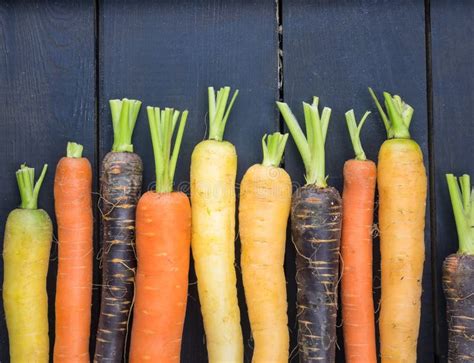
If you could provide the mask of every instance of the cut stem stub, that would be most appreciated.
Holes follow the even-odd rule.
[[[471,186],[470,180],[470,176],[466,174],[462,175],[459,179],[452,174],[446,174],[447,182],[454,216],[459,240],[459,245],[458,254],[474,254],[474,191]]]
[[[263,157],[262,165],[266,166],[270,166],[279,167],[282,159],[286,143],[288,138],[288,134],[283,134],[276,132],[267,137],[267,134],[264,135],[262,139]]]
[[[20,194],[21,202],[20,209],[37,209],[39,191],[44,180],[48,165],[46,164],[44,165],[40,176],[36,182],[34,182],[35,176],[35,169],[26,166],[26,164],[22,164],[16,172],[16,176]]]
[[[346,122],[349,132],[351,140],[352,145],[355,153],[355,159],[364,161],[367,159],[361,143],[360,134],[362,128],[367,118],[370,114],[369,110],[366,112],[357,126],[357,124],[355,115],[354,110],[351,109],[345,113]]]
[[[308,184],[314,184],[318,187],[323,188],[327,187],[327,178],[325,174],[325,143],[327,131],[331,114],[331,108],[324,107],[321,116],[318,109],[319,97],[313,97],[313,102],[310,104],[303,102],[304,113],[306,128],[306,137],[303,132],[296,118],[287,104],[282,102],[277,102],[278,107],[292,136],[301,155],[306,170],[305,179]]]
[[[414,111],[412,107],[404,102],[399,95],[392,96],[387,92],[383,92],[385,103],[385,105],[388,115],[384,111],[373,90],[369,86],[369,92],[375,103],[386,129],[388,139],[396,138],[405,139],[410,139],[409,128]]]
[[[155,163],[156,181],[156,191],[160,193],[165,193],[172,192],[173,188],[173,184],[176,165],[186,123],[188,114],[187,110],[182,113],[174,143],[172,150],[172,138],[179,119],[180,112],[171,108],[160,109],[159,107],[152,107],[148,106],[147,111],[153,147]]]
[[[227,121],[234,103],[239,91],[236,89],[227,107],[227,103],[230,93],[230,87],[224,87],[219,89],[217,96],[213,87],[208,87],[209,118],[209,139],[220,141],[222,141]]]
[[[73,142],[68,142],[67,147],[67,157],[74,158],[81,158],[82,156],[83,149],[83,145]]]
[[[112,148],[112,152],[133,152],[132,136],[138,115],[141,106],[141,102],[136,100],[130,100],[125,98],[121,100],[115,99],[109,101],[111,110],[113,124],[114,138],[114,142]]]

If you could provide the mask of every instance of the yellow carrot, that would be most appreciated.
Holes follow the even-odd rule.
[[[199,295],[205,330],[209,362],[243,362],[243,345],[236,285],[235,259],[235,182],[237,167],[237,156],[234,146],[226,141],[222,141],[225,125],[238,91],[234,93],[226,112],[225,110],[230,91],[229,87],[221,88],[215,97],[214,89],[209,87],[209,111],[210,129],[209,140],[203,141],[196,146],[192,154],[191,165],[192,242],[192,250],[197,278]]]
[[[414,109],[403,102],[399,96],[392,96],[384,91],[384,95],[388,116],[384,112],[372,90],[369,89],[376,103],[387,130],[389,140],[384,142],[379,153],[377,179],[379,195],[379,221],[381,252],[382,293],[379,326],[380,330],[381,356],[383,363],[400,362],[416,362],[417,343],[420,321],[423,265],[425,257],[424,237],[427,179],[421,150],[417,143],[410,138],[409,127]]]
[[[263,164],[257,164],[250,167],[243,177],[240,190],[239,221],[240,236],[242,245],[241,263],[245,293],[252,333],[255,344],[252,362],[257,363],[288,363],[289,341],[287,307],[286,282],[283,266],[284,261],[286,238],[286,230],[291,204],[291,179],[285,170],[279,167],[288,134],[275,133],[268,137],[268,145],[262,140],[264,155]]]
[[[48,314],[48,298],[46,288],[46,279],[49,263],[50,251],[52,240],[52,225],[48,214],[43,210],[37,208],[37,200],[39,191],[47,169],[46,164],[38,180],[34,186],[34,169],[22,165],[20,170],[16,173],[22,201],[20,208],[13,210],[9,215],[6,223],[3,252],[4,267],[3,300],[9,337],[11,363],[47,363],[49,359]]]

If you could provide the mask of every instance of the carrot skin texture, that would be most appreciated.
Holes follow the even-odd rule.
[[[198,285],[198,290],[205,331],[209,362],[243,362],[243,341],[240,320],[240,313],[237,296],[235,264],[235,182],[237,166],[237,155],[233,145],[225,141],[206,140],[198,144],[192,153],[191,170],[192,239],[192,250]]]
[[[64,158],[59,161],[56,172],[54,185],[55,207],[58,230],[58,267],[55,311],[56,315],[55,324],[55,333],[54,362],[89,362],[89,344],[91,313],[92,284],[93,244],[93,222],[91,190],[92,184],[92,169],[89,161],[84,158]]]
[[[6,222],[3,252],[4,268],[3,299],[5,314],[9,337],[10,355],[10,363],[32,362],[45,363],[49,362],[48,311],[48,299],[46,287],[46,280],[49,264],[50,252],[52,241],[52,223],[47,213],[43,210],[15,209],[9,215]]]
[[[301,363],[319,361],[331,363],[335,361],[336,326],[337,306],[337,290],[339,271],[339,256],[342,218],[342,202],[338,191],[333,187],[321,188],[309,184],[298,189],[293,195],[291,213],[291,228],[293,241],[297,250],[296,265],[298,336],[299,355]]]
[[[275,362],[288,363],[289,347],[289,341],[287,307],[286,280],[283,267],[285,251],[287,223],[290,211],[291,201],[291,179],[284,169],[257,164],[249,168],[243,178],[240,189],[239,222],[240,235],[242,247],[241,264],[245,294],[254,343],[253,363]]]
[[[382,289],[380,319],[379,320],[382,362],[416,362],[417,341],[419,332],[422,286],[421,286],[425,253],[424,237],[427,179],[421,150],[417,143],[409,139],[392,139],[384,142],[379,153],[377,181],[379,194],[379,228],[380,232]]]
[[[101,304],[94,362],[122,362],[128,328],[128,324],[134,293],[134,283],[136,263],[135,250],[135,216],[136,206],[141,192],[142,176],[142,162],[138,154],[125,152],[110,152],[103,158],[100,181],[102,201],[101,205],[103,237],[101,262],[102,266],[102,287]]]
[[[373,295],[372,264],[373,260],[372,251],[372,237],[374,202],[376,182],[376,167],[374,162],[369,160],[353,160],[346,161],[344,168],[344,187],[342,199],[344,213],[343,214],[341,248],[341,293],[345,358],[348,363],[377,363],[375,337],[375,321]]]
[[[191,226],[191,210],[188,197],[183,192],[159,193],[149,191],[142,196],[138,204],[136,228],[137,238],[136,244],[138,264],[136,279],[136,292],[130,354],[130,362],[180,362],[181,342],[186,309],[190,252]]]
[[[472,285],[474,278],[474,255],[468,255],[452,254],[445,259],[443,266],[443,288],[445,293],[447,304],[448,337],[449,341],[448,346],[448,363],[465,363],[474,361],[474,297]]]

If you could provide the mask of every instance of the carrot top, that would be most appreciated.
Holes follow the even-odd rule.
[[[82,156],[83,149],[83,145],[75,143],[76,142],[68,142],[67,147],[67,157],[74,158],[81,158]]]
[[[133,132],[139,111],[141,106],[141,102],[136,100],[130,100],[125,98],[121,100],[115,99],[109,101],[112,115],[114,138],[114,142],[112,148],[112,152],[133,152],[133,145],[131,141]]]
[[[171,152],[172,137],[179,118],[180,112],[171,108],[166,108],[163,110],[157,107],[152,107],[148,106],[147,110],[155,160],[156,184],[156,191],[160,193],[172,192],[173,188],[173,183],[177,160],[180,148],[188,114],[187,109],[182,113],[172,153]]]
[[[208,87],[209,118],[209,139],[217,140],[218,141],[222,141],[226,124],[232,108],[239,91],[237,89],[234,93],[226,110],[227,103],[230,93],[230,87],[224,87],[219,89],[216,97],[215,91],[213,87]]]
[[[367,118],[370,114],[370,111],[367,111],[362,118],[358,126],[357,124],[353,108],[345,113],[345,117],[355,155],[355,160],[362,160],[362,161],[366,160],[366,156],[361,144],[360,135],[361,130]]]
[[[267,134],[264,135],[262,139],[263,157],[262,165],[267,166],[272,166],[277,167],[280,165],[283,154],[288,137],[288,134],[283,134],[276,132],[267,137]]]
[[[46,163],[43,167],[41,174],[36,183],[34,182],[35,170],[36,169],[27,167],[26,164],[22,164],[19,170],[16,171],[16,176],[21,198],[21,202],[20,209],[37,209],[38,195],[46,173],[48,165]]]
[[[320,117],[318,108],[319,98],[313,96],[313,104],[303,103],[304,113],[306,128],[306,138],[296,118],[287,104],[282,102],[276,102],[301,155],[306,170],[305,179],[308,184],[314,184],[321,188],[327,187],[325,171],[325,141],[331,113],[331,109],[325,106]]]
[[[452,174],[446,174],[447,182],[451,201],[456,225],[459,241],[459,248],[458,253],[463,254],[474,254],[474,190],[471,185],[470,180],[470,176],[466,174],[462,175],[459,179]]]
[[[384,123],[387,133],[388,139],[397,138],[406,139],[410,139],[409,127],[410,125],[414,110],[411,106],[407,104],[397,95],[393,96],[386,92],[383,93],[385,102],[385,105],[388,115],[384,111],[377,98],[373,90],[369,86],[369,91],[374,101]]]

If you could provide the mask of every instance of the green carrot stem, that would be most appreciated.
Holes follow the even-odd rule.
[[[288,134],[283,134],[276,132],[268,136],[265,134],[262,139],[263,157],[262,165],[266,166],[270,166],[279,167],[282,159],[286,143],[288,138]]]
[[[16,176],[20,194],[21,202],[20,209],[37,209],[38,195],[46,173],[48,165],[45,164],[39,177],[35,184],[34,180],[35,176],[35,169],[27,167],[26,164],[22,164],[19,170],[16,171]]]
[[[303,132],[296,118],[287,104],[282,102],[277,102],[278,107],[293,138],[301,155],[306,170],[305,179],[308,184],[314,184],[318,187],[323,188],[327,187],[327,178],[325,174],[325,141],[331,113],[331,109],[325,106],[320,117],[318,108],[319,100],[317,97],[313,97],[313,102],[311,105],[307,103],[303,102],[304,113],[307,137]]]
[[[387,92],[382,93],[384,94],[385,105],[388,115],[384,111],[372,89],[369,86],[369,91],[374,101],[384,123],[387,133],[387,138],[390,139],[395,138],[406,139],[410,139],[409,128],[414,111],[412,107],[404,102],[399,95],[392,96]]]
[[[109,101],[111,110],[113,124],[114,138],[114,142],[112,148],[112,152],[133,152],[133,145],[131,141],[133,132],[139,111],[141,106],[141,102],[136,100],[129,100],[125,98],[121,100],[116,99]]]
[[[156,178],[156,192],[161,193],[165,193],[172,192],[177,160],[183,136],[188,114],[187,110],[182,113],[175,139],[173,148],[171,153],[172,138],[179,118],[180,112],[171,108],[166,108],[163,110],[158,107],[152,107],[148,106],[147,111],[154,154]]]
[[[355,153],[355,159],[364,161],[367,160],[366,156],[361,144],[360,133],[363,126],[367,118],[370,114],[370,111],[367,111],[362,118],[358,126],[356,120],[354,110],[351,109],[345,113],[345,117],[351,140],[352,145]]]
[[[220,141],[222,141],[227,121],[234,103],[239,91],[236,89],[227,107],[227,103],[230,93],[230,87],[226,87],[220,88],[216,95],[213,87],[208,87],[209,118],[209,139]]]
[[[474,190],[471,189],[470,176],[465,174],[459,178],[459,183],[457,178],[452,174],[446,174],[447,182],[455,220],[459,242],[458,254],[474,254]]]
[[[76,158],[81,158],[82,156],[83,149],[83,145],[73,142],[68,142],[67,147],[67,157]]]

